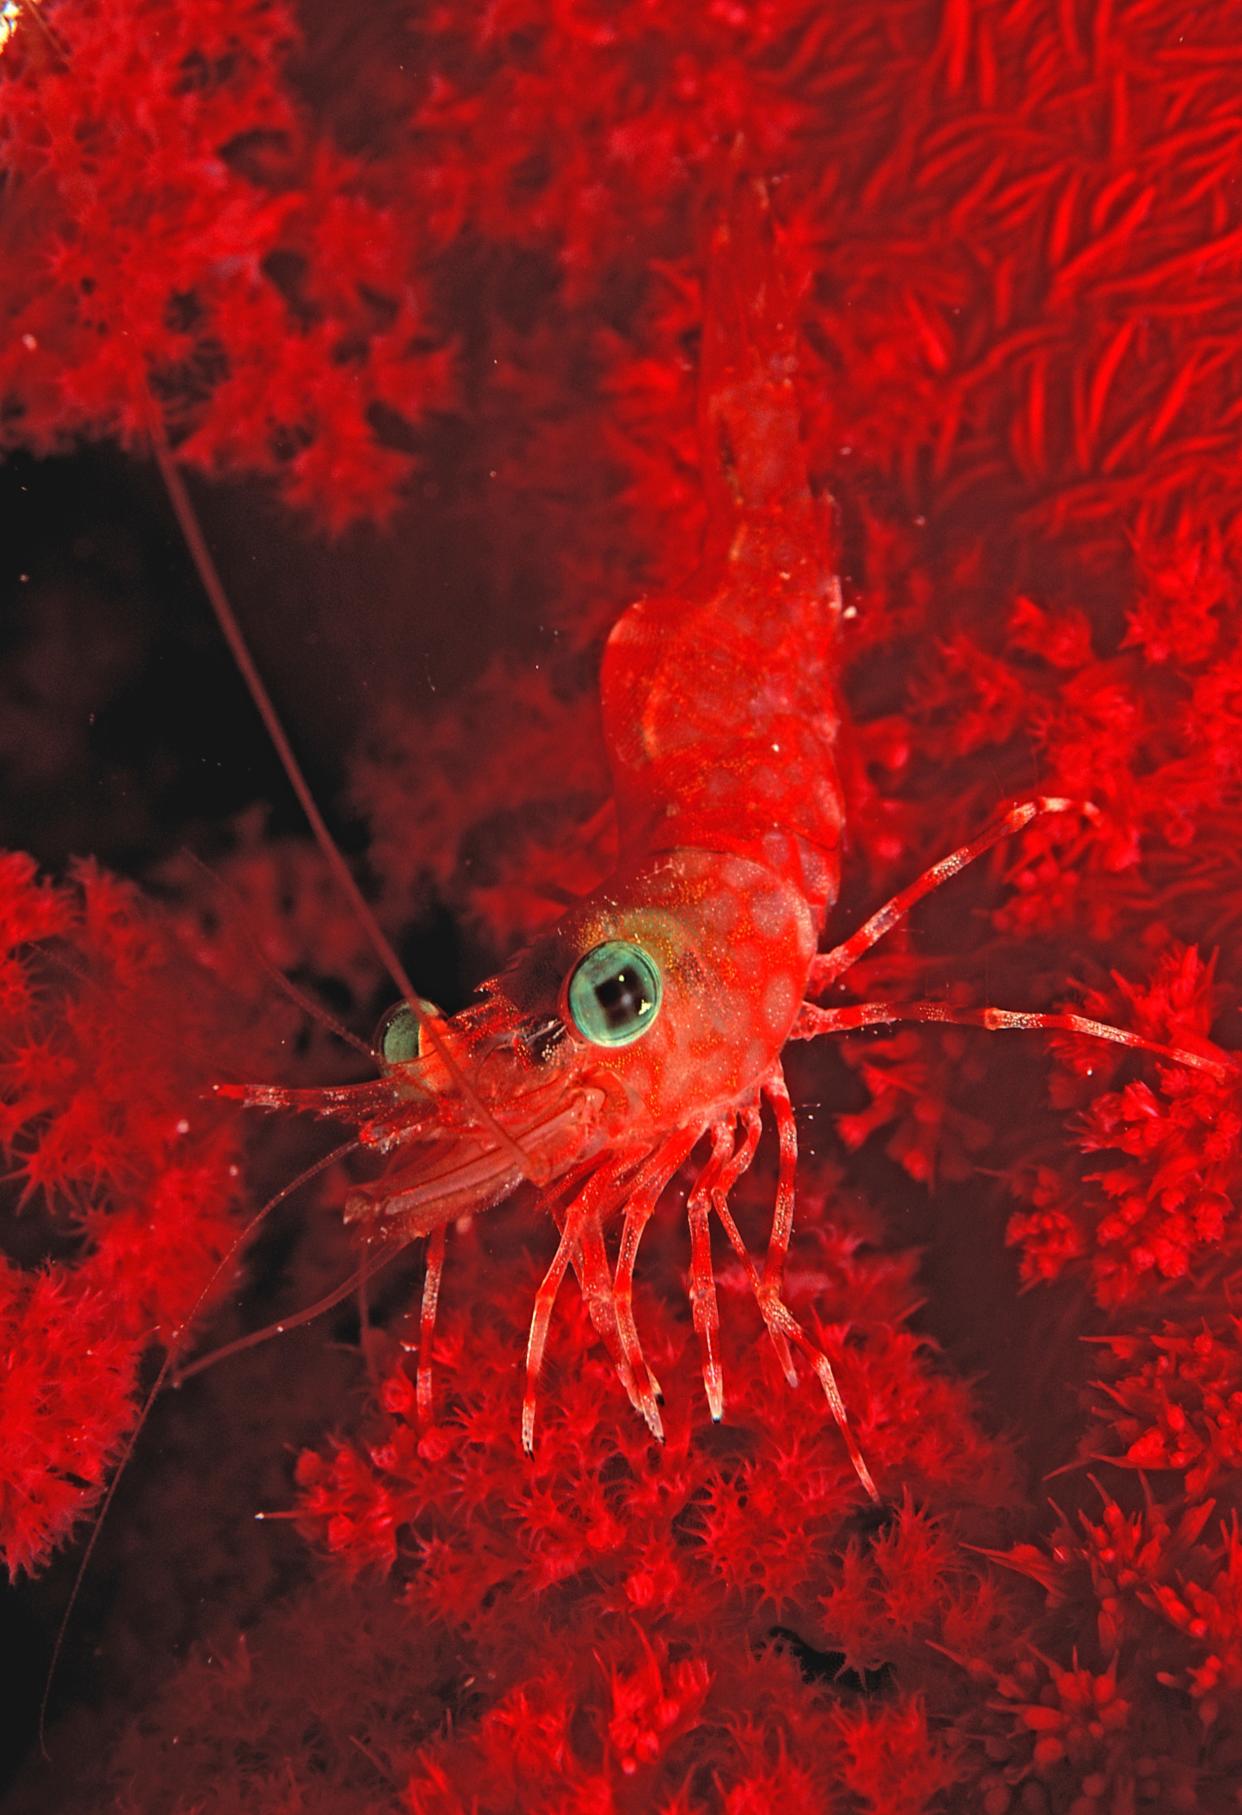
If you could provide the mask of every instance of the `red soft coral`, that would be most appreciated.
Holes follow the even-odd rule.
[[[138,1364],[153,1336],[168,1343],[185,1325],[237,1236],[240,1199],[237,1132],[206,1099],[209,1080],[238,1050],[238,996],[227,997],[131,889],[85,864],[75,886],[51,891],[26,859],[8,857],[1,868],[7,985],[0,1041],[4,1152],[27,1207],[13,1229],[13,1246],[21,1252],[37,1198],[44,1207],[47,1257],[24,1268],[3,1265],[4,1463],[0,1473],[0,1551],[12,1574],[41,1565],[96,1501],[135,1417]],[[55,1257],[76,1250],[72,1264]]]
[[[1234,1483],[1242,1464],[1242,1328],[1236,1316],[1225,1316],[1212,1327],[1203,1319],[1198,1328],[1167,1323],[1143,1334],[1113,1334],[1103,1339],[1114,1361],[1101,1382],[1111,1402],[1104,1415],[1120,1447],[1107,1458],[1135,1469],[1184,1471],[1186,1494],[1194,1500]]]
[[[1115,1153],[1120,1163],[1085,1172],[1077,1189],[1039,1172],[1019,1176],[1019,1188],[1037,1206],[1033,1214],[1019,1212],[1010,1220],[1009,1239],[1027,1251],[1023,1266],[1028,1278],[1054,1278],[1064,1265],[1089,1255],[1092,1289],[1100,1305],[1113,1306],[1138,1300],[1187,1275],[1195,1261],[1206,1262],[1234,1241],[1233,1203],[1242,1164],[1242,1117],[1237,1078],[1184,1068],[1162,1070],[1160,1093],[1144,1078],[1134,1078],[1119,1089],[1092,1093],[1079,1118],[1079,1145],[1084,1154]],[[1212,970],[1194,951],[1169,950],[1149,983],[1135,986],[1117,978],[1129,1012],[1122,1018],[1144,1035],[1200,1047],[1211,1020]],[[1079,1081],[1065,1085],[1063,1099],[1072,1100],[1098,1068],[1098,1056],[1078,1044],[1071,1057]],[[1113,999],[1102,992],[1089,995],[1084,1006],[1097,1016],[1109,1012]]]
[[[289,497],[336,530],[361,514],[384,516],[410,460],[376,433],[379,411],[413,420],[447,395],[445,349],[427,349],[427,312],[409,264],[414,210],[398,224],[387,202],[373,200],[369,170],[320,135],[287,81],[299,31],[283,0],[247,0],[240,6],[79,0],[46,10],[14,38],[0,69],[0,126],[13,202],[5,214],[4,260],[8,273],[0,393],[6,402],[4,441],[53,450],[82,434],[116,434],[128,446],[143,446],[157,401],[186,458],[203,467],[278,474]]]
[[[686,572],[699,539],[694,389],[703,207],[736,134],[771,181],[803,327],[799,384],[813,474],[840,504],[851,831],[836,935],[1014,795],[1042,787],[1094,802],[1098,818],[1047,820],[919,911],[898,956],[868,962],[869,987],[1033,1007],[1064,998],[1158,1040],[1231,1042],[1237,977],[1242,548],[1235,514],[1242,233],[1234,174],[1236,4],[1191,19],[1167,4],[861,7],[829,20],[809,3],[616,10],[546,1],[331,21],[307,8],[305,51],[278,5],[162,7],[49,0],[4,49],[0,121],[8,155],[5,437],[43,449],[103,431],[140,446],[150,391],[187,459],[224,474],[268,474],[326,530],[385,512],[416,459],[456,538],[439,568],[415,550],[395,591],[450,619],[464,588],[488,592],[501,648],[463,654],[478,682],[433,713],[398,679],[373,672],[368,757],[353,772],[385,911],[408,924],[429,882],[497,957],[609,857],[594,691],[598,642],[629,597]],[[846,1069],[817,1052],[799,1081],[856,1146],[846,1179],[807,1152],[790,1286],[839,1366],[864,1447],[900,1509],[860,1531],[850,1473],[818,1401],[775,1376],[739,1269],[722,1270],[730,1414],[714,1432],[698,1404],[679,1245],[653,1228],[640,1309],[668,1395],[669,1446],[653,1455],[578,1311],[556,1329],[541,1452],[528,1465],[515,1442],[515,1369],[538,1265],[521,1204],[461,1238],[437,1345],[440,1423],[418,1425],[405,1361],[373,1337],[380,1386],[329,1441],[319,1412],[298,1468],[299,1517],[347,1588],[297,1588],[256,1634],[170,1672],[151,1719],[122,1733],[100,1799],[139,1809],[558,1808],[896,1810],[1222,1808],[1238,1777],[1235,1379],[1229,1281],[1237,1266],[1237,1092],[1202,1075],[1103,1049],[937,1031],[853,1040]],[[199,1121],[207,1075],[262,1076],[263,1040],[215,1050],[175,977],[151,971],[138,916],[94,878],[95,919],[24,872],[7,889],[16,945],[55,937],[111,980],[99,1003],[64,974],[35,990],[28,951],[4,960],[6,1140],[32,1194],[3,1279],[20,1395],[22,1496],[6,1504],[16,1562],[37,1562],[94,1496],[128,1417],[138,1346],[174,1328],[232,1224],[231,1129]],[[271,958],[327,979],[361,1013],[374,977],[307,864],[252,819],[231,865]],[[1057,1476],[1064,1517],[1019,1483],[989,1424],[1017,1417],[1039,1472],[1090,1457],[1106,1475],[1102,1511],[1078,1473]],[[929,1247],[927,1271],[882,1251],[886,1227]],[[984,1364],[997,1399],[982,1422],[960,1380]],[[261,1441],[278,1457],[293,1385],[284,1381]],[[1020,1302],[998,1233],[1005,1212],[1030,1294]],[[213,932],[198,912],[194,948],[211,963]],[[176,1003],[178,1054],[155,1038]]]

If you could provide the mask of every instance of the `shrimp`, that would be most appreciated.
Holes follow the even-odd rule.
[[[225,1085],[220,1091],[256,1108],[302,1111],[354,1125],[359,1144],[384,1160],[381,1176],[348,1192],[343,1215],[385,1253],[420,1236],[428,1242],[417,1365],[417,1405],[431,1415],[430,1351],[449,1227],[500,1203],[527,1177],[560,1233],[534,1302],[527,1346],[520,1438],[533,1448],[540,1373],[554,1305],[571,1267],[625,1392],[655,1438],[663,1437],[659,1386],[646,1361],[633,1310],[633,1277],[644,1230],[681,1167],[706,1143],[686,1198],[691,1258],[689,1295],[709,1413],[719,1421],[725,1402],[711,1228],[713,1216],[737,1255],[787,1379],[797,1384],[796,1352],[817,1377],[862,1488],[878,1503],[881,1495],[856,1440],[829,1360],[787,1305],[782,1276],[794,1224],[797,1125],[780,1057],[787,1041],[904,1019],[973,1022],[995,1029],[1058,1028],[1126,1044],[1218,1072],[1233,1068],[1222,1053],[1166,1048],[1084,1017],[912,1002],[815,1007],[821,994],[927,893],[1041,813],[1074,811],[1079,803],[1042,795],[1016,805],[881,908],[846,941],[821,954],[819,936],[839,893],[845,812],[837,761],[843,594],[831,562],[831,507],[809,485],[795,388],[796,330],[775,255],[768,197],[762,183],[743,179],[711,238],[700,371],[700,430],[708,525],[700,568],[679,591],[639,598],[617,621],[602,662],[603,723],[617,812],[619,851],[615,872],[481,988],[475,1004],[450,1018],[420,1002],[399,970],[403,997],[379,1036],[380,1076],[344,1086]],[[730,1210],[730,1195],[756,1156],[766,1108],[779,1148],[774,1208],[763,1264],[752,1257]],[[614,1260],[605,1233],[619,1221]]]
[[[711,1416],[722,1417],[724,1398],[709,1228],[713,1212],[739,1255],[788,1377],[798,1348],[818,1375],[867,1492],[878,1493],[850,1431],[831,1366],[784,1302],[780,1273],[792,1226],[797,1135],[779,1058],[803,999],[825,914],[838,895],[844,801],[833,755],[840,725],[834,690],[842,595],[826,558],[830,521],[808,485],[794,385],[795,339],[791,315],[771,254],[767,193],[750,182],[712,236],[699,400],[709,525],[701,568],[679,592],[642,598],[624,613],[609,636],[602,667],[603,718],[621,845],[616,871],[482,989],[478,1004],[421,1028],[403,1003],[382,1038],[383,1077],[340,1089],[237,1088],[246,1104],[353,1120],[365,1145],[388,1159],[382,1178],[349,1194],[344,1214],[370,1238],[426,1236],[429,1246],[419,1375],[420,1403],[429,1405],[427,1350],[447,1226],[506,1198],[522,1180],[518,1148],[541,1182],[540,1204],[558,1217],[560,1242],[535,1299],[528,1344],[521,1438],[533,1445],[537,1387],[554,1301],[571,1265],[627,1393],[655,1437],[663,1436],[656,1384],[644,1357],[631,1303],[634,1267],[644,1228],[676,1173],[705,1136],[711,1147],[690,1192],[691,1298]],[[755,1157],[764,1102],[776,1117],[782,1159],[768,1260],[757,1269],[729,1211],[729,1194]],[[449,1058],[512,1142],[501,1146],[448,1075]],[[603,1230],[621,1217],[617,1262],[609,1266]]]

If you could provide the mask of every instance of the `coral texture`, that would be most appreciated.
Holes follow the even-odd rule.
[[[800,396],[814,481],[836,500],[847,615],[849,853],[833,937],[1022,793],[1089,798],[1096,814],[1047,817],[949,885],[850,975],[855,994],[1077,1010],[1193,1051],[1238,1044],[1242,721],[1238,4],[1189,11],[1174,0],[897,0],[878,6],[508,0],[483,8],[383,4],[357,20],[255,0],[29,0],[0,51],[0,443],[19,460],[107,438],[141,462],[156,412],[191,475],[269,488],[290,546],[401,523],[383,555],[401,579],[354,640],[411,645],[471,591],[485,594],[496,638],[439,694],[375,655],[352,749],[319,759],[364,827],[370,886],[394,937],[458,926],[475,977],[605,871],[612,839],[594,679],[604,632],[638,589],[687,574],[702,534],[694,395],[705,221],[733,144],[769,179],[801,322]],[[436,1353],[436,1422],[416,1415],[417,1256],[381,1294],[381,1317],[346,1354],[312,1331],[221,1364],[148,1425],[99,1547],[113,1635],[95,1681],[79,1666],[14,1806],[190,1812],[823,1811],[828,1815],[1093,1815],[1236,1810],[1242,1770],[1240,1091],[1231,1081],[1083,1039],[920,1026],[819,1042],[790,1064],[804,1140],[790,1298],[839,1368],[856,1432],[889,1503],[871,1513],[811,1384],[790,1390],[765,1345],[740,1267],[720,1269],[728,1415],[713,1429],[698,1387],[679,1207],[669,1204],[644,1246],[637,1310],[667,1401],[663,1448],[635,1420],[581,1308],[561,1300],[533,1461],[516,1439],[524,1326],[552,1236],[522,1197],[452,1236]],[[388,988],[306,842],[270,824],[257,803],[213,843],[225,890],[180,855],[181,825],[101,802],[100,841],[126,847],[159,903],[89,863],[53,884],[24,856],[0,864],[0,1131],[8,1175],[0,1281],[0,1549],[15,1580],[42,1570],[96,1511],[158,1354],[192,1322],[203,1345],[235,1336],[240,1230],[323,1147],[208,1098],[215,1079],[350,1075],[264,965],[365,1018]],[[349,1268],[332,1167],[249,1264],[280,1310],[314,1299]],[[66,794],[91,758],[56,728],[60,651],[46,638],[0,684]],[[274,678],[294,697],[321,661],[289,636]],[[739,1209],[757,1243],[773,1185],[770,1160]],[[110,646],[90,672],[128,710]]]

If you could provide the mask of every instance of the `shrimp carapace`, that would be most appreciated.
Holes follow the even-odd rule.
[[[765,867],[729,854],[682,850],[658,856],[636,873],[610,879],[484,987],[481,1001],[441,1024],[442,1037],[486,1103],[531,1156],[544,1158],[553,1179],[606,1154],[645,1157],[665,1133],[684,1126],[702,1132],[750,1097],[775,1066],[799,1008],[816,938],[815,922],[798,892]],[[348,1213],[421,1235],[464,1211],[482,1209],[512,1191],[521,1177],[506,1151],[489,1143],[433,1049],[388,1063],[384,1079],[333,1090],[249,1089],[246,1100],[271,1107],[299,1107],[360,1122],[363,1144],[391,1157],[383,1179],[353,1195]]]

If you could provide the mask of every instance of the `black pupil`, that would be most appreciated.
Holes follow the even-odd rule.
[[[627,968],[623,968],[594,985],[594,992],[609,1030],[625,1030],[641,1017],[644,1001],[642,984],[635,972]]]

